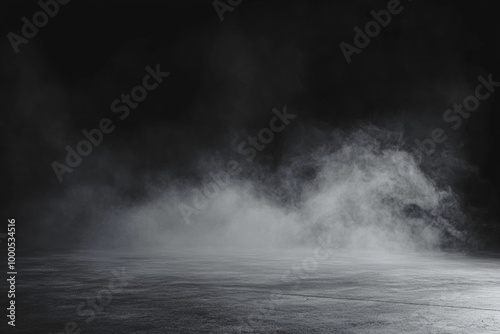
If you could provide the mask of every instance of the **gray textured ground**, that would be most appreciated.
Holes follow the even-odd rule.
[[[19,258],[18,288],[17,301],[18,307],[16,331],[24,333],[56,333],[63,331],[66,322],[75,321],[82,333],[234,333],[241,332],[272,333],[500,333],[500,259],[492,256],[474,257],[448,254],[411,256],[407,255],[353,254],[337,253],[321,257],[316,263],[303,261],[313,255],[312,251],[296,251],[271,255],[264,252],[192,252],[171,251],[163,254],[133,254],[87,253]],[[112,300],[89,322],[90,317],[77,314],[76,307],[88,298],[95,298],[98,292],[109,287],[113,269],[120,272],[123,267],[130,283],[120,291],[112,294]]]

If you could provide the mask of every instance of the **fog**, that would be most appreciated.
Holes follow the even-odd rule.
[[[232,177],[221,171],[234,155],[211,157],[198,162],[199,182],[189,181],[162,176],[168,181],[161,185],[149,184],[146,199],[128,206],[120,205],[103,209],[99,214],[103,221],[91,246],[124,246],[158,250],[170,248],[219,247],[258,249],[282,249],[320,246],[322,240],[328,240],[329,247],[348,250],[402,251],[435,250],[463,246],[469,239],[458,197],[449,186],[440,187],[439,174],[428,175],[424,171],[426,163],[418,151],[407,149],[402,134],[365,125],[356,127],[349,133],[338,130],[309,130],[314,138],[295,137],[279,160],[269,164],[257,158],[249,164],[240,158],[240,173]]]
[[[81,30],[82,38],[71,38],[68,54],[55,52],[48,36],[58,43],[57,35],[42,34],[18,55],[13,55],[7,40],[1,45],[4,100],[0,101],[6,112],[4,128],[9,194],[4,210],[5,215],[17,214],[26,249],[75,248],[120,248],[162,250],[168,248],[219,247],[281,249],[317,247],[325,239],[336,248],[393,251],[462,248],[471,249],[491,234],[486,231],[476,239],[474,235],[482,224],[496,220],[498,193],[490,181],[494,168],[484,169],[496,147],[490,138],[495,132],[488,117],[479,114],[495,112],[487,103],[457,131],[450,131],[442,119],[443,112],[473,91],[478,77],[494,71],[489,67],[466,57],[481,36],[471,35],[459,9],[437,3],[410,6],[349,65],[338,47],[339,41],[352,41],[353,27],[367,21],[360,15],[380,8],[366,1],[362,10],[351,4],[314,4],[298,1],[295,6],[250,4],[222,26],[212,11],[197,21],[189,11],[156,11],[159,19],[151,20],[154,10],[144,10],[141,17],[151,26],[134,23],[139,36],[153,36],[135,39],[125,35],[113,45],[114,33],[103,35],[109,23],[106,11],[92,32]],[[112,101],[142,81],[146,68],[158,64],[172,74],[123,122],[109,109]],[[84,138],[81,131],[95,129],[103,118],[111,118],[117,126],[72,173],[65,173],[61,184],[50,165],[55,161],[64,163],[67,145],[74,147]],[[251,161],[237,151],[241,141],[268,125],[273,109],[285,106],[298,117]],[[425,140],[435,128],[444,127],[448,138],[430,157],[419,151],[413,140]],[[166,12],[176,16],[182,12],[188,27],[172,24],[170,31],[162,26]],[[228,178],[226,174],[230,161],[236,161],[242,170]],[[99,49],[89,61],[75,63],[76,56]],[[470,221],[474,210],[491,216]],[[123,7],[131,15],[138,15],[136,7]],[[84,37],[93,42],[102,44],[80,44]],[[85,17],[76,8],[74,17]]]

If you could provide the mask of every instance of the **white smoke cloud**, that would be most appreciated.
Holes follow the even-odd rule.
[[[234,179],[212,199],[206,209],[202,210],[191,225],[184,224],[178,210],[178,203],[192,197],[192,192],[195,187],[172,183],[168,190],[155,190],[155,195],[148,201],[115,213],[115,217],[137,242],[155,247],[194,247],[202,245],[260,248],[315,247],[321,238],[330,238],[334,247],[359,250],[396,250],[435,249],[447,244],[452,240],[461,240],[465,236],[456,227],[456,217],[461,217],[461,210],[450,187],[438,187],[438,182],[423,171],[416,155],[404,149],[401,133],[391,133],[371,127],[365,127],[348,134],[336,131],[323,138],[323,142],[315,143],[314,147],[305,147],[309,141],[299,140],[281,160],[281,166],[275,169],[260,168],[258,173],[244,173]]]

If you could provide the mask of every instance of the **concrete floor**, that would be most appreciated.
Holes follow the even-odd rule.
[[[82,333],[350,333],[500,333],[500,258],[493,256],[468,256],[453,254],[388,255],[364,253],[332,253],[314,258],[313,251],[291,251],[278,254],[263,251],[243,252],[170,251],[163,254],[134,254],[86,253],[29,257],[19,260],[18,289],[18,324],[14,332],[27,333],[43,332],[62,333],[67,322],[75,322]],[[125,270],[129,284],[120,291],[112,293],[111,301],[104,305],[97,303],[100,308],[92,319],[87,315],[78,314],[77,307],[88,300],[95,299],[99,291],[106,290],[113,277],[112,270]]]

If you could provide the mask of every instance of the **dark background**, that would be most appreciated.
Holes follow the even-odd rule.
[[[498,149],[500,139],[497,91],[456,131],[451,131],[441,118],[444,111],[473,93],[479,75],[492,74],[500,82],[498,13],[494,1],[401,1],[404,9],[348,66],[338,45],[343,41],[353,44],[354,26],[362,26],[371,19],[369,11],[385,9],[387,1],[244,1],[220,21],[210,1],[74,1],[60,7],[59,13],[15,54],[6,36],[9,31],[20,33],[22,16],[30,18],[39,8],[35,1],[3,1],[0,7],[2,38],[0,45],[1,63],[0,91],[3,194],[2,217],[18,220],[18,240],[26,250],[81,246],[100,223],[88,211],[141,201],[146,183],[169,184],[159,175],[165,170],[178,179],[197,178],[193,161],[198,153],[227,147],[231,133],[252,133],[266,125],[273,107],[300,111],[300,122],[321,128],[348,129],[361,123],[403,131],[410,151],[414,139],[424,139],[436,127],[444,127],[451,139],[439,149],[456,151],[467,164],[467,172],[449,181],[460,197],[471,227],[487,249],[498,249],[500,243]],[[63,162],[66,145],[74,146],[82,138],[81,129],[95,128],[103,117],[117,118],[110,110],[110,102],[141,82],[147,65],[157,65],[172,74],[102,142],[63,183],[59,183],[50,165],[55,160]],[[266,151],[277,160],[286,141],[279,137]],[[428,170],[444,168],[437,158]],[[111,187],[119,196],[107,194]],[[66,207],[67,200],[77,204]]]

